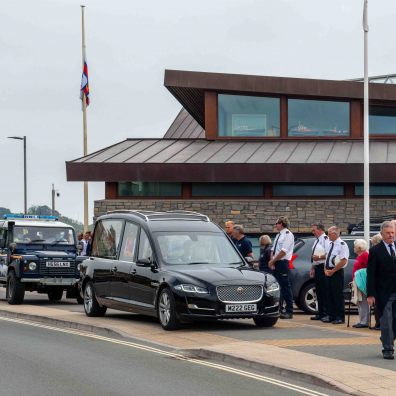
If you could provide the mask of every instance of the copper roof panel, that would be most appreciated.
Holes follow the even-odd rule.
[[[387,161],[389,163],[395,164],[396,162],[396,142],[388,142],[388,146]]]
[[[247,142],[236,152],[225,162],[232,163],[244,163],[248,161],[257,150],[261,147],[262,143],[254,142]]]
[[[223,146],[223,147],[205,162],[210,163],[222,163],[227,162],[227,160],[231,158],[244,144],[243,142],[230,142]]]
[[[353,142],[352,145],[347,161],[349,163],[359,163],[362,161],[363,155],[363,144],[362,146],[361,142]]]
[[[130,140],[134,142],[135,142],[132,146],[122,151],[118,154],[114,156],[109,160],[110,162],[119,163],[125,162],[137,154],[146,149],[157,141],[157,139],[151,139],[147,140]],[[104,161],[107,162],[109,161]]]
[[[386,142],[374,142],[377,144],[370,144],[370,153],[369,155],[370,163],[385,163],[387,162],[388,150],[388,143]]]
[[[262,143],[256,142],[261,145],[260,146],[256,152],[247,160],[247,163],[263,163],[267,162],[267,161],[278,147],[279,147],[281,143],[279,142],[266,142]]]
[[[290,156],[292,155],[298,144],[297,142],[282,142],[267,160],[267,163],[283,163],[287,162]]]
[[[156,142],[127,160],[126,163],[138,163],[147,161],[152,157],[156,155],[166,148],[176,142],[174,141],[176,140],[157,140]]]
[[[326,163],[333,149],[333,147],[335,143],[333,142],[316,142],[315,146],[310,156],[308,157],[307,162],[312,163]]]
[[[347,142],[343,141],[341,142],[337,142],[334,144],[332,152],[331,152],[327,162],[330,163],[346,163],[351,150],[352,144],[351,142]]]
[[[188,160],[192,157],[198,153],[205,147],[210,144],[210,142],[202,140],[193,141],[193,142],[194,143],[187,146],[167,161],[169,163],[182,163]]]
[[[306,163],[312,152],[315,146],[315,142],[305,142],[303,143],[298,143],[298,144],[293,153],[289,157],[287,162],[292,163]]]
[[[145,162],[158,163],[163,163],[169,161],[172,157],[176,155],[189,145],[193,144],[194,140],[175,140],[171,145],[162,150],[157,154],[153,156]]]
[[[190,157],[190,159],[186,160],[186,163],[202,163],[206,162],[214,155],[226,145],[226,143],[224,142],[220,142],[212,141],[200,151]]]
[[[119,153],[128,148],[134,145],[138,141],[132,140],[126,140],[111,146],[100,152],[96,155],[89,158],[88,162],[104,162],[107,160],[112,158]]]

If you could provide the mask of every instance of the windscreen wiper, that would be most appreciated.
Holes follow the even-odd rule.
[[[43,239],[35,239],[33,240],[32,240],[28,243],[40,242],[44,242],[47,240]]]
[[[206,264],[210,264],[210,262],[190,262],[185,264],[190,265]]]

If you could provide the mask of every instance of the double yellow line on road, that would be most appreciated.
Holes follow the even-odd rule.
[[[217,369],[226,372],[278,386],[298,393],[310,396],[329,396],[323,393],[283,381],[224,365],[205,361],[198,359],[192,358],[176,353],[141,344],[98,335],[91,333],[83,332],[75,330],[56,327],[45,325],[40,323],[32,322],[20,319],[4,317],[0,316],[0,320],[8,322],[16,323],[44,329],[88,338],[120,345],[161,355],[190,363]]]

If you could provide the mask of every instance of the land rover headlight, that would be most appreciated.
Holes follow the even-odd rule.
[[[272,294],[278,292],[280,290],[279,285],[277,282],[275,282],[271,283],[266,289],[266,292],[270,294]]]
[[[37,264],[34,262],[30,262],[28,268],[29,266],[29,270],[31,271],[35,271],[37,267]]]
[[[187,293],[208,294],[209,294],[208,290],[205,288],[204,288],[190,284],[181,284],[174,287],[176,290],[183,291]]]

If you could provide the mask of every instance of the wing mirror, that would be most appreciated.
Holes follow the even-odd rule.
[[[151,259],[145,258],[141,258],[137,260],[136,263],[138,266],[147,267],[151,267],[152,263],[153,264]]]
[[[4,249],[6,246],[6,242],[5,238],[0,238],[0,249]]]

